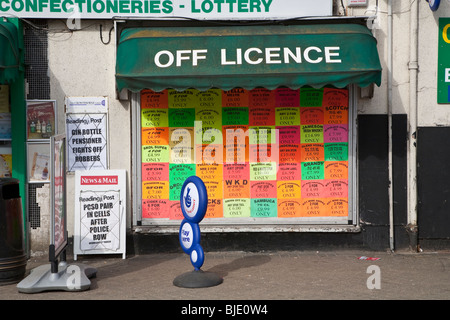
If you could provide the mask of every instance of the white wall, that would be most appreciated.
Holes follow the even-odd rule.
[[[428,2],[424,0],[393,0],[393,114],[409,114],[409,72],[410,26],[410,8],[414,1],[419,1],[419,17],[418,62],[419,66],[418,81],[418,126],[450,126],[450,105],[437,104],[437,78],[439,17],[450,17],[450,0],[442,0],[438,11],[432,12],[429,8]],[[360,99],[358,106],[358,114],[387,114],[387,31],[388,15],[387,0],[379,0],[378,16],[381,28],[373,31],[378,43],[378,48],[383,70],[383,82],[380,88],[375,87],[375,96],[371,99]],[[356,16],[363,15],[369,16],[374,14],[376,0],[370,0],[367,8],[349,8],[348,14]]]
[[[130,106],[128,102],[121,102],[116,99],[115,84],[115,49],[116,45],[114,30],[111,34],[111,41],[106,45],[102,43],[100,36],[100,24],[103,24],[103,41],[107,42],[109,38],[109,31],[113,25],[112,21],[100,20],[102,21],[83,20],[81,24],[82,30],[69,32],[65,25],[66,21],[49,20],[48,54],[51,91],[51,99],[56,99],[58,108],[58,133],[65,133],[65,123],[64,102],[65,96],[107,96],[109,100],[108,120],[109,124],[109,169],[126,169],[129,177],[131,170],[131,129]],[[73,235],[74,211],[74,173],[69,173],[67,179],[67,196],[68,226],[69,236]],[[129,181],[127,177],[128,200],[130,198]],[[130,217],[130,208],[128,207],[127,217]]]

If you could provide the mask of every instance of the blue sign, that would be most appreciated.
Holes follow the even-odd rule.
[[[439,7],[440,3],[440,0],[427,0],[427,1],[429,4],[430,8],[432,11],[436,11]]]
[[[206,186],[200,178],[196,176],[192,176],[186,179],[181,189],[180,200],[181,209],[184,217],[180,227],[179,236],[180,243],[183,250],[186,254],[190,255],[191,262],[195,269],[195,270],[199,270],[203,264],[204,260],[204,252],[200,244],[200,238],[201,238],[199,225],[206,213],[208,200]]]

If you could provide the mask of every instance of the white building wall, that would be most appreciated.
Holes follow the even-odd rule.
[[[114,29],[111,35],[111,41],[105,45],[100,38],[100,23],[103,30],[102,34],[103,42],[109,41],[109,31],[113,26],[113,22],[106,20],[97,21],[84,19],[81,23],[81,30],[69,32],[64,24],[67,21],[49,20],[49,26],[48,49],[49,71],[51,90],[51,99],[57,100],[58,112],[58,133],[65,133],[65,120],[64,105],[65,97],[88,96],[107,96],[109,100],[108,122],[109,126],[108,145],[109,169],[127,169],[127,196],[130,200],[129,176],[131,169],[131,134],[130,104],[126,101],[120,101],[116,99],[115,82],[115,49],[116,45]],[[74,173],[67,173],[67,210],[68,214],[67,225],[69,237],[73,235],[74,221],[74,192],[75,188]],[[128,206],[127,217],[130,217],[130,207]]]
[[[393,7],[393,114],[409,114],[409,67],[410,33],[410,8],[415,1],[419,1],[418,50],[418,91],[417,95],[418,103],[417,121],[418,126],[450,126],[450,105],[437,104],[437,76],[439,24],[439,17],[450,17],[450,1],[442,0],[439,9],[435,12],[430,10],[428,2],[417,0],[393,0]],[[358,114],[387,114],[387,57],[388,1],[369,0],[368,8],[348,8],[348,14],[355,16],[370,16],[375,14],[375,3],[379,4],[378,14],[380,28],[373,31],[378,43],[378,48],[383,70],[383,81],[381,87],[375,87],[375,93],[373,99],[361,99],[358,104]]]

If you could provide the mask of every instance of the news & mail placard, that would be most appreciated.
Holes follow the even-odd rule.
[[[125,225],[126,221],[125,217],[126,211],[126,170],[96,170],[94,171],[76,171],[75,176],[75,219],[74,242],[74,260],[78,254],[122,254],[125,259]]]

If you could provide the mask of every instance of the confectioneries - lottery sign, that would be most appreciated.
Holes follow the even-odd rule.
[[[185,180],[191,176],[197,176],[204,181],[208,194],[208,206],[205,218],[285,218],[348,217],[348,179],[349,143],[348,90],[329,88],[318,89],[306,88],[295,90],[284,88],[273,90],[259,88],[247,90],[237,88],[229,91],[213,89],[204,92],[192,89],[180,92],[170,89],[159,92],[144,89],[141,93],[141,138],[142,218],[179,220],[183,218],[180,206],[180,191]]]

